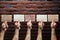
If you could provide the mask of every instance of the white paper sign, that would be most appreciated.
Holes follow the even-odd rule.
[[[48,15],[48,21],[51,22],[53,20],[57,22],[58,22],[59,18],[59,15]]]
[[[1,15],[1,19],[2,23],[4,21],[12,22],[12,15]]]
[[[25,21],[32,20],[30,21],[35,21],[35,15],[25,15]]]
[[[36,15],[36,19],[37,21],[41,21],[42,19],[43,22],[47,22],[47,15],[42,15],[38,14],[40,15]]]
[[[21,20],[19,21],[24,21],[24,15],[19,15],[15,14],[14,17],[14,21],[16,21]]]

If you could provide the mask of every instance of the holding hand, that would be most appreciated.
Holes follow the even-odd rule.
[[[41,29],[43,29],[44,23],[41,21],[38,22],[38,27]]]
[[[6,21],[2,23],[2,29],[6,31],[8,27],[8,25],[7,21]]]
[[[32,29],[32,23],[30,19],[27,23],[27,26]]]
[[[56,26],[56,24],[54,20],[52,20],[51,24],[51,28],[55,28]]]
[[[16,21],[18,22],[15,22],[15,26],[20,29],[20,24],[21,26],[20,21]]]

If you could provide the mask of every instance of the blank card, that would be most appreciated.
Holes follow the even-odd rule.
[[[24,21],[24,15],[20,15],[19,13],[19,15],[15,14],[14,17],[14,21],[19,21],[17,20]]]
[[[48,22],[51,22],[53,20],[57,22],[58,22],[59,18],[59,15],[48,15]]]
[[[36,19],[37,21],[41,21],[42,19],[43,22],[47,22],[47,15],[42,15],[38,14],[40,15],[36,15]]]
[[[35,21],[35,15],[25,15],[25,21],[32,20],[30,21]]]
[[[12,15],[1,15],[1,19],[2,23],[4,21],[12,22]]]

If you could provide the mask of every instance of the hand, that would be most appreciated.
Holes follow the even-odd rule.
[[[56,26],[56,24],[53,20],[51,23],[51,28],[55,28]]]
[[[5,23],[2,23],[2,29],[6,31],[8,27]]]
[[[30,26],[31,28],[32,24],[30,19],[27,23],[27,26]]]
[[[15,22],[15,26],[20,29],[20,22],[18,21],[19,22]]]
[[[32,29],[32,24],[30,19],[27,23],[28,28]]]
[[[44,24],[41,20],[38,24],[38,26],[42,28],[44,25]]]

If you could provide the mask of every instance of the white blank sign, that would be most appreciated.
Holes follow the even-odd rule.
[[[53,20],[57,22],[58,22],[59,18],[58,20],[59,16],[60,15],[48,15],[48,20],[49,22]]]
[[[24,21],[24,15],[19,15],[15,14],[14,17],[14,21],[16,21],[21,20],[19,21]]]
[[[42,19],[43,22],[47,22],[47,15],[38,15],[36,16],[37,18],[36,17],[37,21],[41,21]]]
[[[25,21],[26,21],[30,20],[35,21],[35,15],[25,15]]]
[[[2,23],[4,21],[12,22],[12,15],[1,15],[1,19]]]

